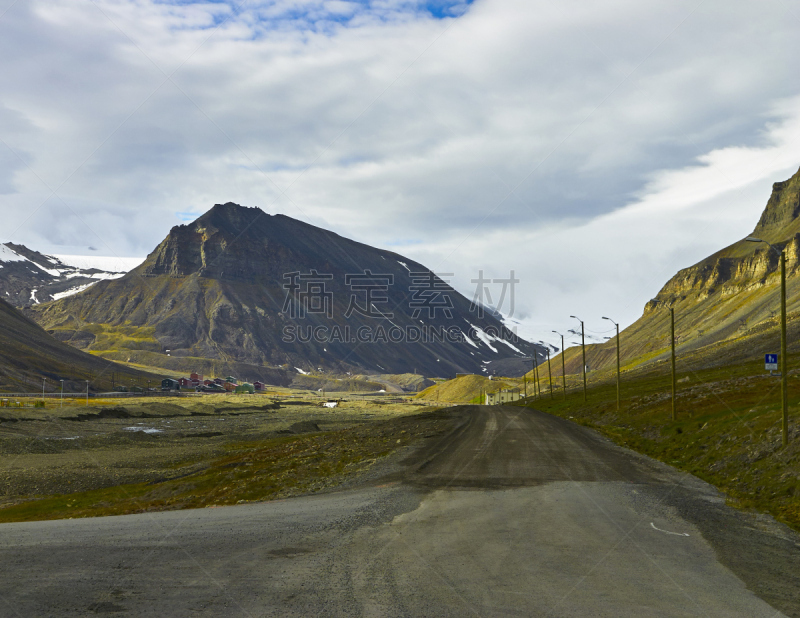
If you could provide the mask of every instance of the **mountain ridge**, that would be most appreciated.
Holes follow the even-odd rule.
[[[275,367],[280,366],[360,372],[448,374],[481,372],[483,361],[507,357],[544,356],[544,348],[515,337],[490,311],[484,313],[425,266],[394,252],[378,249],[284,215],[273,215],[229,202],[216,205],[191,223],[174,227],[143,263],[120,279],[102,282],[75,296],[29,309],[34,318],[57,336],[100,354],[116,352],[112,343],[106,343],[96,326],[148,328],[148,335],[125,343],[153,353],[211,358]],[[460,341],[440,340],[410,341],[413,330],[452,335]],[[364,342],[355,338],[359,328],[372,337]],[[313,310],[303,305],[315,300],[325,305]],[[391,331],[403,335],[398,341],[388,342]],[[427,280],[428,289],[418,290],[420,280]],[[324,331],[327,341],[315,336]]]

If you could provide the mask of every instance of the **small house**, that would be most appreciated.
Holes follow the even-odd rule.
[[[190,374],[190,379],[193,381],[197,381],[200,383],[204,382],[203,381],[203,375],[195,372],[194,372]]]
[[[225,380],[221,378],[216,378],[212,381],[215,383],[221,386],[223,386],[225,382]]]
[[[192,381],[190,379],[186,378],[180,378],[178,381],[179,385],[183,388],[189,388],[193,387]]]
[[[255,381],[253,384],[254,389],[257,391],[264,391],[266,386],[266,384],[260,381]]]
[[[166,378],[162,380],[161,387],[162,391],[175,391],[180,390],[180,385],[178,381],[170,378]]]
[[[229,376],[225,378],[225,381],[234,384],[238,384],[238,379],[234,377],[230,376]]]
[[[512,389],[505,389],[490,393],[485,393],[485,405],[495,405],[507,403],[520,400],[520,391],[517,387]]]
[[[234,392],[238,384],[227,381],[223,383],[223,385],[224,389],[228,392]]]

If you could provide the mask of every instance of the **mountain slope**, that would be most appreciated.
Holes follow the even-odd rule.
[[[26,307],[43,302],[62,298],[86,289],[101,280],[117,278],[123,276],[125,262],[131,263],[131,258],[112,260],[115,270],[106,270],[91,264],[97,258],[75,256],[59,256],[45,255],[21,245],[8,242],[0,245],[0,297],[17,307]],[[81,266],[69,262],[71,257],[89,263]]]
[[[35,319],[49,330],[86,348],[114,358],[121,352],[115,339],[104,334],[122,327],[140,329],[137,341],[124,341],[124,347],[174,356],[191,356],[302,369],[440,375],[480,371],[483,362],[499,358],[542,354],[543,348],[515,338],[493,314],[479,316],[466,299],[422,265],[397,254],[380,250],[283,215],[270,216],[260,210],[229,203],[215,206],[191,224],[175,227],[144,263],[120,279],[102,282],[75,296],[32,308]]]
[[[667,282],[655,298],[646,304],[642,317],[621,333],[621,353],[624,363],[647,362],[665,358],[669,344],[669,307],[674,308],[676,319],[676,337],[679,354],[693,353],[694,358],[708,357],[706,364],[722,363],[733,356],[754,358],[762,353],[778,351],[777,329],[780,311],[780,276],[779,255],[767,245],[740,240],[692,266],[681,270]],[[752,235],[764,239],[787,253],[787,309],[790,314],[800,311],[800,186],[800,170],[786,181],[774,183],[772,193]],[[591,370],[609,368],[615,364],[615,341],[587,348],[587,364]],[[567,352],[567,373],[580,373],[580,349]],[[560,369],[560,359],[555,365]]]
[[[111,390],[112,383],[131,385],[138,381],[144,386],[149,378],[157,386],[158,377],[124,367],[81,351],[55,339],[35,323],[9,304],[0,299],[0,392],[42,392],[42,378],[46,378],[46,390],[50,392],[60,389],[60,380],[65,379],[65,391],[85,391],[87,379],[91,390]]]

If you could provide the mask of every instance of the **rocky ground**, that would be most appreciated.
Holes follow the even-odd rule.
[[[155,483],[189,475],[205,469],[210,461],[262,442],[284,437],[336,432],[343,429],[368,427],[378,421],[402,417],[425,410],[424,406],[402,402],[394,398],[362,398],[354,396],[349,400],[342,400],[336,408],[321,407],[321,401],[294,396],[286,391],[276,396],[229,396],[213,395],[206,397],[104,401],[88,406],[75,405],[62,408],[0,408],[0,507],[47,496],[80,492],[134,483]]]

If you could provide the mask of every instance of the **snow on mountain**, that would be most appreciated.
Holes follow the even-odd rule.
[[[0,294],[17,307],[24,307],[66,297],[81,292],[101,280],[115,279],[123,276],[142,262],[144,258],[120,258],[101,256],[71,255],[46,255],[18,244],[9,242],[0,244]]]

